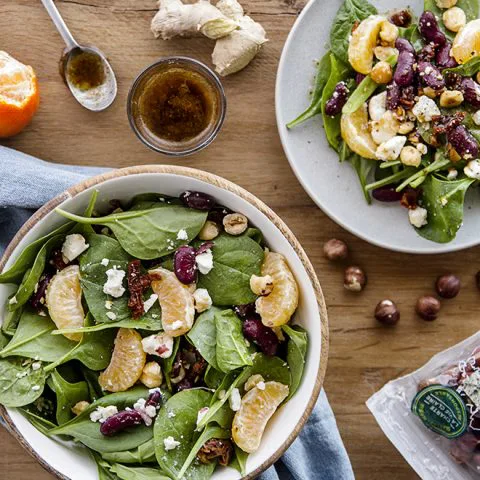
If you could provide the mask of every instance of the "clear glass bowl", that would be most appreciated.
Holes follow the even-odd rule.
[[[128,96],[127,105],[127,113],[131,127],[139,139],[150,148],[162,154],[172,156],[184,156],[192,154],[201,150],[210,144],[215,139],[223,124],[226,113],[226,99],[223,87],[217,75],[208,67],[199,61],[186,57],[164,57],[149,66],[140,73],[133,83]],[[159,137],[148,128],[140,113],[139,101],[149,81],[157,74],[172,68],[179,68],[191,71],[201,75],[208,83],[214,95],[214,104],[212,117],[205,129],[195,136],[181,141],[174,141]]]

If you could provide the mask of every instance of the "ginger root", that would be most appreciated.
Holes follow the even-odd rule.
[[[247,66],[257,54],[267,40],[265,31],[262,26],[248,16],[244,15],[244,10],[237,0],[219,0],[215,6],[211,4],[209,0],[200,0],[192,4],[185,4],[180,0],[159,0],[159,11],[152,20],[151,29],[156,38],[160,37],[166,40],[179,36],[187,37],[196,36],[200,34],[217,41],[212,55],[212,59],[216,72],[223,76],[238,72]]]

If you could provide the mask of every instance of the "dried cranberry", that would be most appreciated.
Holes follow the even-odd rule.
[[[138,411],[132,410],[124,410],[108,418],[102,423],[100,427],[100,431],[103,435],[107,436],[111,436],[116,434],[128,428],[140,425],[143,423],[142,417]]]
[[[396,186],[390,185],[385,186],[372,190],[372,196],[377,200],[383,202],[397,202],[401,200],[402,196],[402,192],[396,192]]]
[[[245,337],[257,345],[266,355],[271,356],[275,355],[277,351],[279,341],[273,330],[267,327],[257,318],[249,318],[243,322],[243,332]]]
[[[421,194],[421,190],[419,189],[414,189],[410,187],[408,187],[402,192],[401,205],[408,209],[414,209],[416,208],[418,204],[418,200]]]
[[[53,273],[51,272],[44,273],[39,282],[35,292],[30,299],[30,303],[35,310],[40,310],[44,306],[46,290],[50,282],[53,277]]]
[[[204,253],[208,250],[212,248],[214,246],[214,242],[210,241],[208,241],[203,243],[197,248],[196,253],[196,255],[199,255]]]
[[[194,247],[188,246],[180,246],[176,251],[174,257],[174,271],[176,275],[180,282],[187,285],[195,282],[197,273],[197,268],[195,260],[196,256],[196,251]]]
[[[200,192],[185,191],[180,195],[180,199],[187,207],[199,210],[211,210],[215,205],[215,200],[210,195]]]
[[[249,304],[234,306],[233,308],[234,312],[242,319],[253,318],[260,318],[259,314],[256,312],[256,308],[255,303],[251,303]]]
[[[65,262],[64,257],[61,251],[62,250],[56,249],[58,250],[54,250],[51,254],[51,257],[49,263],[54,267],[55,267],[56,271],[60,271],[66,268],[66,267],[71,264],[69,262]]]

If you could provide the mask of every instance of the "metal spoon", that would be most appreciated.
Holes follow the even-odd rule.
[[[103,53],[95,47],[80,45],[76,42],[65,23],[53,1],[54,0],[41,0],[44,6],[64,41],[66,45],[66,47],[60,63],[61,74],[75,99],[83,106],[92,111],[100,111],[109,107],[113,102],[117,94],[117,84],[115,75],[111,66]],[[83,54],[95,55],[100,60],[104,70],[103,81],[100,85],[87,89],[81,88],[72,81],[69,74],[69,66],[71,66],[72,59]]]

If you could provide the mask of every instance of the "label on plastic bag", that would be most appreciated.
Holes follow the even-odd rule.
[[[460,436],[466,431],[468,424],[468,414],[464,403],[460,395],[453,389],[440,385],[431,385],[419,391],[413,400],[411,408],[413,413],[419,417],[427,428],[447,438],[452,439]]]

